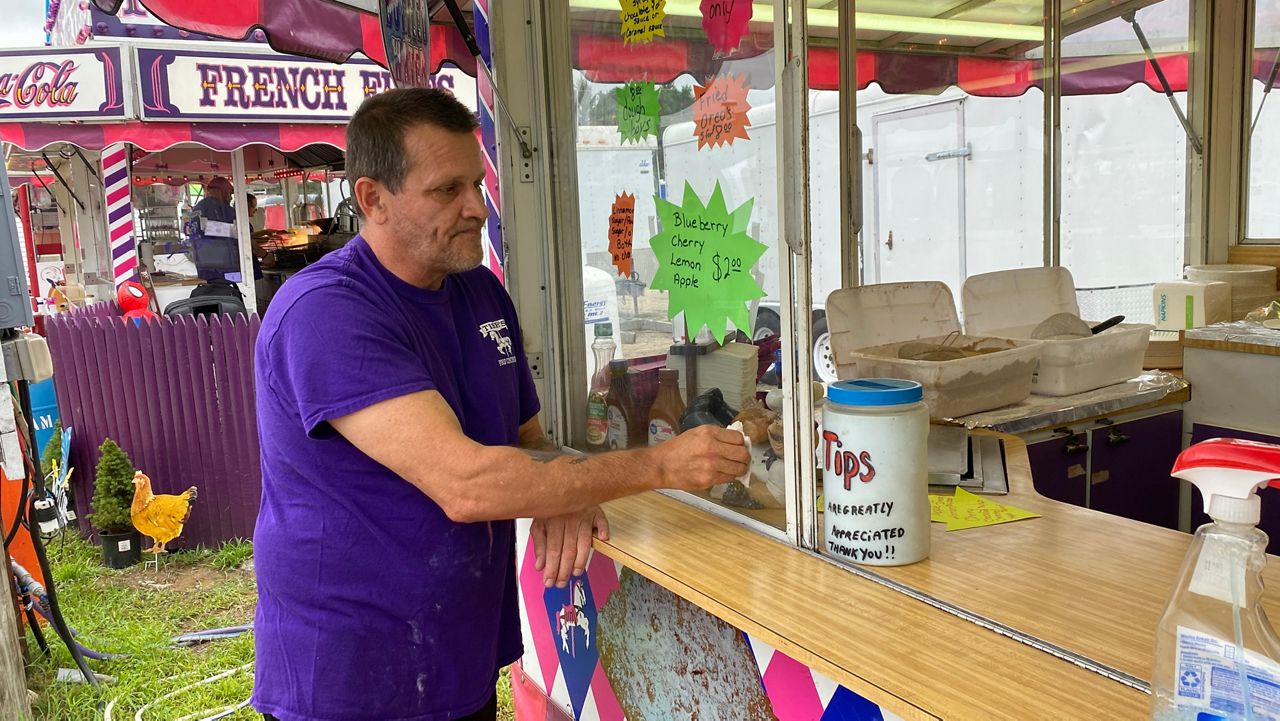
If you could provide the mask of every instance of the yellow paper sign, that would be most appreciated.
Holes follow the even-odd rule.
[[[948,523],[955,518],[955,511],[954,506],[955,496],[934,495],[930,495],[931,517],[931,522]]]
[[[651,42],[658,36],[666,37],[663,27],[666,0],[621,0],[621,36],[625,44],[642,44]]]
[[[959,488],[957,488],[954,496],[931,496],[931,521],[947,523],[947,531],[952,531],[1001,524],[1040,516],[1034,513],[992,501]]]

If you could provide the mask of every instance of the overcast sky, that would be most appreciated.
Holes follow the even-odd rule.
[[[44,44],[43,26],[45,10],[45,0],[0,0],[0,38],[0,48],[22,48],[40,46]]]

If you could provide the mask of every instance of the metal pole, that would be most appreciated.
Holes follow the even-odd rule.
[[[1188,139],[1197,155],[1203,155],[1203,146],[1178,102],[1145,34],[1136,18],[1136,11],[1130,11],[1121,17],[1130,24],[1147,58],[1148,62],[1155,74]]]
[[[1045,0],[1044,7],[1045,49],[1042,75],[1044,98],[1044,142],[1043,213],[1044,217],[1043,262],[1045,266],[1057,266],[1061,264],[1060,223],[1060,189],[1058,180],[1061,166],[1060,86],[1061,70],[1060,56],[1062,26],[1058,0]]]
[[[245,181],[243,148],[232,152],[232,178],[234,193],[235,218],[237,246],[239,252],[241,279],[240,284],[248,314],[257,313],[256,300],[256,285],[253,274],[252,242],[246,204],[247,185]]]
[[[812,418],[812,313],[809,208],[809,150],[808,119],[807,8],[805,0],[775,0],[775,70],[779,113],[777,149],[779,168],[797,168],[795,173],[778,172],[779,224],[783,242],[778,244],[781,299],[781,327],[785,358],[783,369],[784,421],[786,445],[785,458],[787,533],[791,543],[813,549],[816,545],[816,469],[811,457],[815,442]]]
[[[839,0],[837,11],[837,23],[839,27],[838,70],[839,106],[838,119],[839,125],[841,201],[841,217],[849,220],[841,225],[841,285],[846,289],[861,284],[859,241],[864,222],[863,193],[862,132],[857,123],[856,106],[857,79],[856,74],[856,25],[855,0]]]

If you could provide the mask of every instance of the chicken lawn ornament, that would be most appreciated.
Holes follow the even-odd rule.
[[[165,544],[176,538],[182,533],[183,525],[189,518],[192,504],[196,499],[198,490],[194,486],[178,495],[155,495],[152,491],[150,478],[140,471],[136,471],[133,480],[135,492],[131,508],[131,520],[138,531],[154,540],[153,547],[148,551],[154,554],[157,565],[159,554],[166,553]]]

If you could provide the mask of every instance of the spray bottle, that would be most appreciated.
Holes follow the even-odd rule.
[[[1262,609],[1262,571],[1266,561],[1267,535],[1258,529],[1261,501],[1255,491],[1270,482],[1280,487],[1280,446],[1238,440],[1214,439],[1188,448],[1178,458],[1172,474],[1195,485],[1204,497],[1205,510],[1212,520],[1196,532],[1180,570],[1179,579],[1158,626],[1152,684],[1152,718],[1157,720],[1224,721],[1280,720],[1280,641]]]

